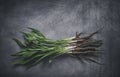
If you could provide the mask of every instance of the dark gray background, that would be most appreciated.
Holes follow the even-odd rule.
[[[120,77],[120,67],[119,69],[120,61],[120,30],[120,1],[118,0],[0,0],[0,77]],[[32,27],[37,29],[41,31],[46,37],[54,39],[60,39],[74,36],[76,31],[81,32],[88,33],[88,34],[97,30],[103,27],[104,27],[101,33],[95,36],[95,38],[99,38],[104,40],[104,44],[102,48],[104,49],[104,56],[98,61],[100,61],[105,64],[103,65],[98,65],[93,63],[87,62],[83,64],[78,60],[70,57],[66,57],[55,60],[52,65],[48,66],[49,65],[43,66],[40,62],[40,64],[28,70],[25,69],[25,67],[21,67],[13,68],[12,62],[13,58],[10,55],[21,50],[20,49],[17,45],[12,39],[13,38],[17,38],[23,41],[22,34],[19,32],[23,31],[27,31],[27,27]]]

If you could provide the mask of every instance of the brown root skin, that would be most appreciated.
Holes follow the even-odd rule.
[[[84,52],[72,51],[73,52],[68,52],[68,54],[81,54],[94,53],[104,53],[100,51],[94,52],[96,51],[88,51]]]
[[[97,49],[103,44],[102,41],[103,40],[96,40],[91,37],[93,36],[98,33],[99,33],[99,29],[98,31],[94,32],[88,36],[84,37],[80,37],[82,33],[80,33],[76,32],[76,35],[74,39],[71,40],[75,40],[78,41],[71,44],[69,45],[73,46],[77,46],[73,48],[72,51],[68,52],[67,54],[73,55],[77,57],[77,59],[79,55],[80,56],[87,61],[90,61],[95,63],[100,64],[100,63],[92,59],[91,58],[91,57],[95,57],[94,58],[99,56],[97,54],[104,53],[100,51],[102,50]],[[89,56],[90,58],[88,58]]]

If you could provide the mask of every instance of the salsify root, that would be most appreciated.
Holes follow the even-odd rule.
[[[98,54],[102,52],[99,49],[103,43],[102,40],[98,40],[93,38],[92,36],[93,36],[99,32],[99,31],[94,32],[91,34],[87,36],[83,37],[81,37],[82,33],[80,33],[76,32],[76,35],[73,37],[68,38],[64,39],[56,40],[46,38],[41,32],[33,28],[28,28],[32,31],[28,32],[22,32],[23,34],[24,39],[24,43],[21,42],[17,39],[13,39],[19,46],[21,49],[21,51],[14,54],[11,56],[16,56],[18,59],[13,63],[16,65],[27,65],[31,66],[39,63],[41,60],[46,59],[51,62],[53,59],[61,55],[66,54],[76,56],[76,58],[81,57],[88,60],[96,63],[98,63],[91,59],[93,57],[98,57]],[[88,58],[89,56],[90,58]]]

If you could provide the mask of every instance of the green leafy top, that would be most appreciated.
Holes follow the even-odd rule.
[[[48,39],[39,31],[35,29],[31,28],[28,28],[32,31],[31,32],[27,32],[26,34],[26,32],[22,32],[23,34],[24,39],[24,43],[21,43],[18,39],[14,39],[14,40],[22,49],[21,51],[15,54],[12,55],[15,56],[16,56],[20,58],[20,60],[16,61],[15,64],[26,65],[32,65],[36,64],[40,61],[46,58],[54,57],[64,53],[65,50],[66,52],[65,46],[71,41],[69,40],[56,40]]]

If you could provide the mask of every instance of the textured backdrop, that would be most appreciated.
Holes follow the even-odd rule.
[[[120,71],[119,67],[120,63],[119,61],[120,57],[120,26],[120,2],[116,0],[0,0],[0,77],[120,77],[119,71]],[[21,67],[13,68],[12,61],[13,61],[13,57],[9,56],[12,54],[20,51],[20,49],[17,45],[12,39],[13,38],[17,38],[23,41],[22,34],[19,32],[24,31],[28,31],[27,27],[30,27],[35,28],[41,31],[46,37],[54,39],[60,39],[68,37],[74,36],[76,31],[81,32],[85,32],[83,33],[88,34],[97,30],[101,28],[103,28],[100,34],[97,35],[93,38],[98,38],[103,39],[104,43],[103,47],[104,51],[104,55],[99,61],[105,64],[103,65],[98,65],[94,63],[89,62],[85,62],[85,64],[83,64],[78,60],[74,58],[69,57],[69,56],[58,58],[58,59],[54,61],[52,65],[44,65],[41,63],[38,65],[28,70],[25,69],[25,67]]]

